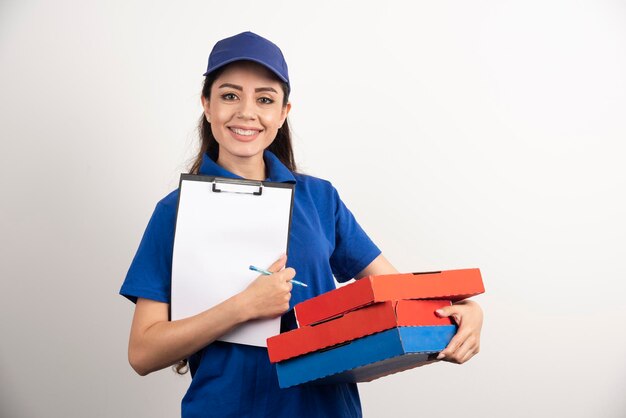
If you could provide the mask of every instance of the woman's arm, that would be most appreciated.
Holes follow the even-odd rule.
[[[381,254],[380,254],[363,270],[354,278],[359,279],[371,275],[379,275],[399,273],[397,269]]]
[[[446,348],[439,354],[438,359],[444,359],[451,362],[463,364],[480,351],[480,336],[483,320],[483,313],[481,307],[476,302],[469,300],[464,300],[455,303],[451,306],[437,310],[436,314],[441,317],[452,317],[458,326],[457,332]],[[399,273],[382,254],[375,259],[363,270],[354,278],[359,279],[371,275],[378,275]]]
[[[168,321],[168,304],[147,299],[139,298],[136,305],[131,330],[128,355],[130,364],[137,373],[143,376],[174,364],[198,351],[241,323],[257,318],[269,318],[278,316],[288,310],[292,286],[289,281],[296,275],[292,268],[283,269],[287,258],[283,256],[268,269],[276,273],[269,276],[260,276],[255,280],[242,292],[207,310],[191,317],[175,321]]]

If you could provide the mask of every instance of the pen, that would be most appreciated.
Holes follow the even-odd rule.
[[[266,275],[270,275],[273,273],[263,269],[261,269],[251,265],[250,267],[249,265],[249,269],[260,273]],[[303,287],[308,287],[308,285],[302,282],[293,279],[289,281],[292,283]]]

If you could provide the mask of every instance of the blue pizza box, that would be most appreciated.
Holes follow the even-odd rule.
[[[344,382],[367,382],[391,374],[430,363],[436,358],[436,354],[445,348],[456,332],[456,325],[440,325],[436,326],[402,326],[353,340],[348,343],[292,358],[276,363],[276,368],[280,387],[285,388],[305,383],[322,384]]]

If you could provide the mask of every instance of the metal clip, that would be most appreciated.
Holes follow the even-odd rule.
[[[258,196],[262,195],[263,187],[262,182],[258,181],[238,179],[215,178],[212,183],[212,191],[217,193],[222,192],[235,193],[246,194],[250,194]],[[250,187],[254,190],[236,190],[243,187]],[[228,185],[237,186],[234,188],[229,188]],[[220,185],[218,188],[218,184]]]

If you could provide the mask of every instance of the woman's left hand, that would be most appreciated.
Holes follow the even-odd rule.
[[[439,317],[452,317],[458,326],[457,332],[445,349],[441,351],[437,358],[460,364],[464,363],[480,351],[480,334],[483,321],[483,313],[481,308],[475,301],[465,300],[437,310],[436,313]]]

